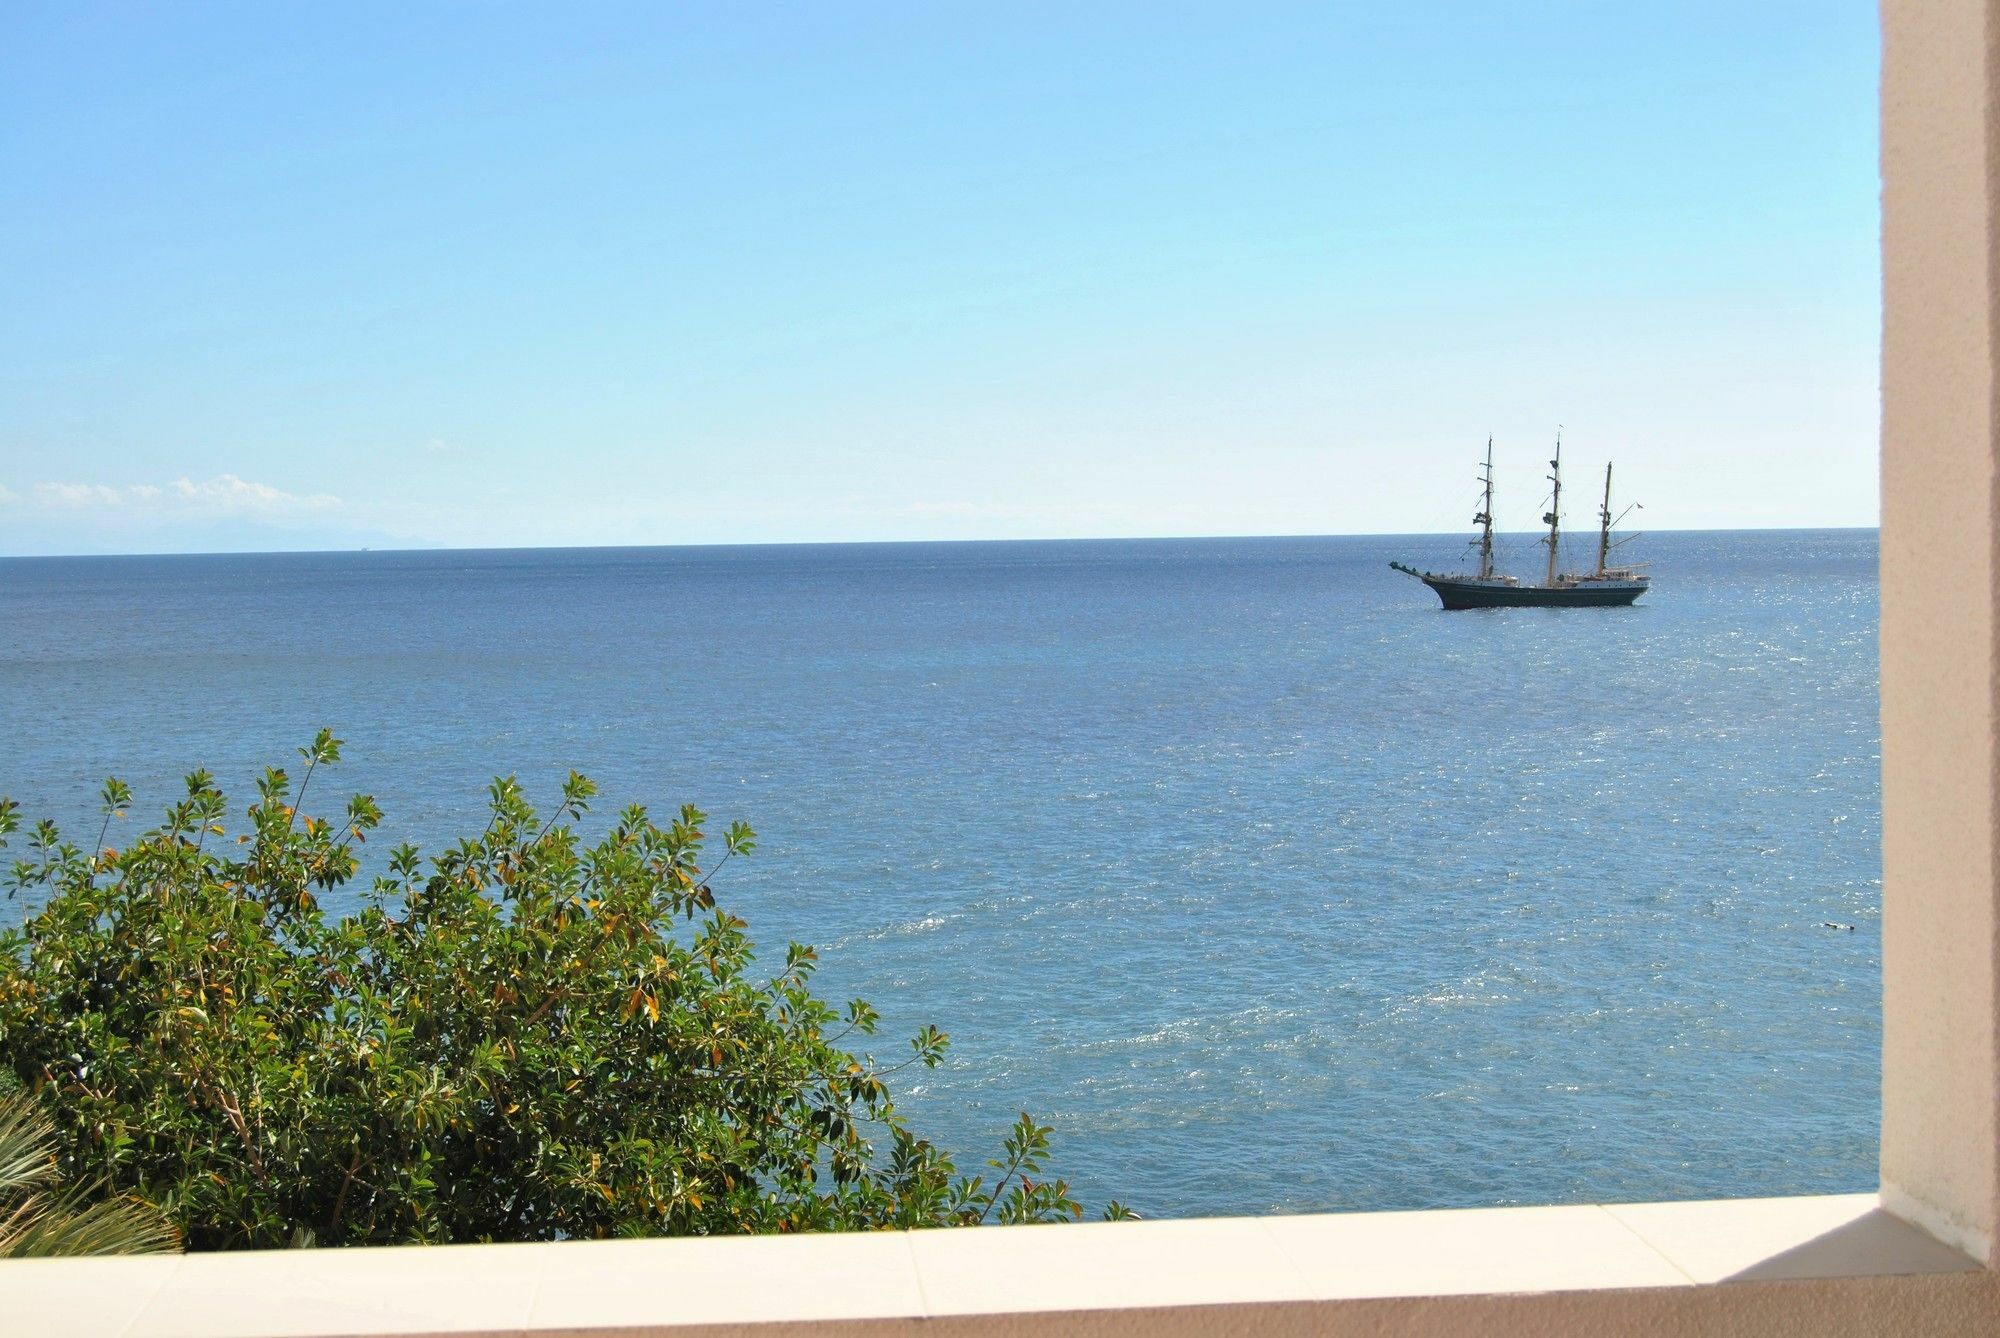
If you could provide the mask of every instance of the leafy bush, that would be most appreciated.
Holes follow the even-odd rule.
[[[753,849],[753,832],[739,823],[722,835],[722,861],[704,870],[705,816],[689,807],[663,826],[635,805],[588,847],[575,831],[595,786],[572,773],[545,823],[511,778],[493,783],[486,830],[426,860],[411,845],[396,846],[354,916],[328,917],[319,899],[359,878],[358,849],[382,818],[370,797],[354,796],[338,818],[308,816],[300,807],[316,769],[337,761],[340,743],[324,730],[308,749],[296,795],[284,770],[265,772],[244,833],[228,839],[224,798],[208,772],[194,772],[161,826],[118,851],[103,842],[131,800],[125,785],[108,781],[96,851],[80,850],[44,821],[11,873],[14,890],[47,898],[18,931],[0,935],[0,1063],[48,1099],[59,1120],[64,1171],[146,1196],[180,1225],[190,1248],[858,1229],[1058,1220],[1080,1215],[1065,1181],[1039,1178],[1050,1130],[1023,1114],[987,1179],[960,1175],[947,1155],[906,1129],[884,1080],[905,1065],[937,1065],[948,1038],[927,1026],[893,1066],[840,1047],[874,1032],[878,1015],[860,999],[837,1011],[810,991],[815,951],[793,943],[775,980],[755,981],[745,923],[715,906],[714,869]],[[0,799],[0,847],[18,828],[18,805]]]

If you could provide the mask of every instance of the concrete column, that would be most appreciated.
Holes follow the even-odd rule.
[[[1884,0],[1882,123],[1884,302],[1881,573],[1884,848],[1884,1074],[1881,1173],[1885,1206],[1969,1253],[1992,1262],[1999,1212],[2000,1011],[1995,988],[2000,942],[1996,851],[2000,851],[2000,561],[1996,561],[1996,501],[2000,501],[2000,405],[1996,405],[1996,255],[1996,184],[2000,184],[2000,118],[1996,113],[2000,5],[1993,0]]]

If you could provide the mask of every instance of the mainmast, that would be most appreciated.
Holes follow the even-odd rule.
[[[1596,573],[1601,579],[1606,573],[1610,543],[1610,535],[1613,518],[1610,509],[1612,474],[1612,465],[1607,461],[1604,496],[1600,512],[1601,524]]]
[[[1493,439],[1489,436],[1483,479],[1483,499],[1480,512],[1475,517],[1475,523],[1481,525],[1479,576],[1482,581],[1493,576]]]
[[[1549,478],[1552,484],[1550,509],[1542,519],[1549,527],[1549,534],[1545,541],[1549,550],[1546,584],[1552,587],[1556,584],[1559,558],[1560,492],[1560,431],[1557,437],[1554,458],[1550,461],[1552,472]]]

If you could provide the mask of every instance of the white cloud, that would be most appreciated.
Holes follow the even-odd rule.
[[[35,486],[34,497],[39,506],[50,509],[121,505],[125,497],[119,490],[98,485],[44,482]]]
[[[198,483],[185,476],[164,487],[145,483],[118,487],[99,484],[45,482],[33,486],[33,502],[41,510],[137,513],[151,516],[197,518],[252,516],[276,517],[320,510],[340,504],[340,498],[325,493],[300,495],[226,473]]]

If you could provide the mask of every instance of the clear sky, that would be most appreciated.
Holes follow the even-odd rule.
[[[1534,524],[1547,446],[1559,423],[1582,492],[1608,455],[1653,528],[1875,524],[1878,314],[1875,8],[1864,0],[1740,4],[1160,3],[256,4],[12,6],[0,68],[0,553],[1430,531],[1469,524],[1476,456],[1497,436],[1503,527]]]

